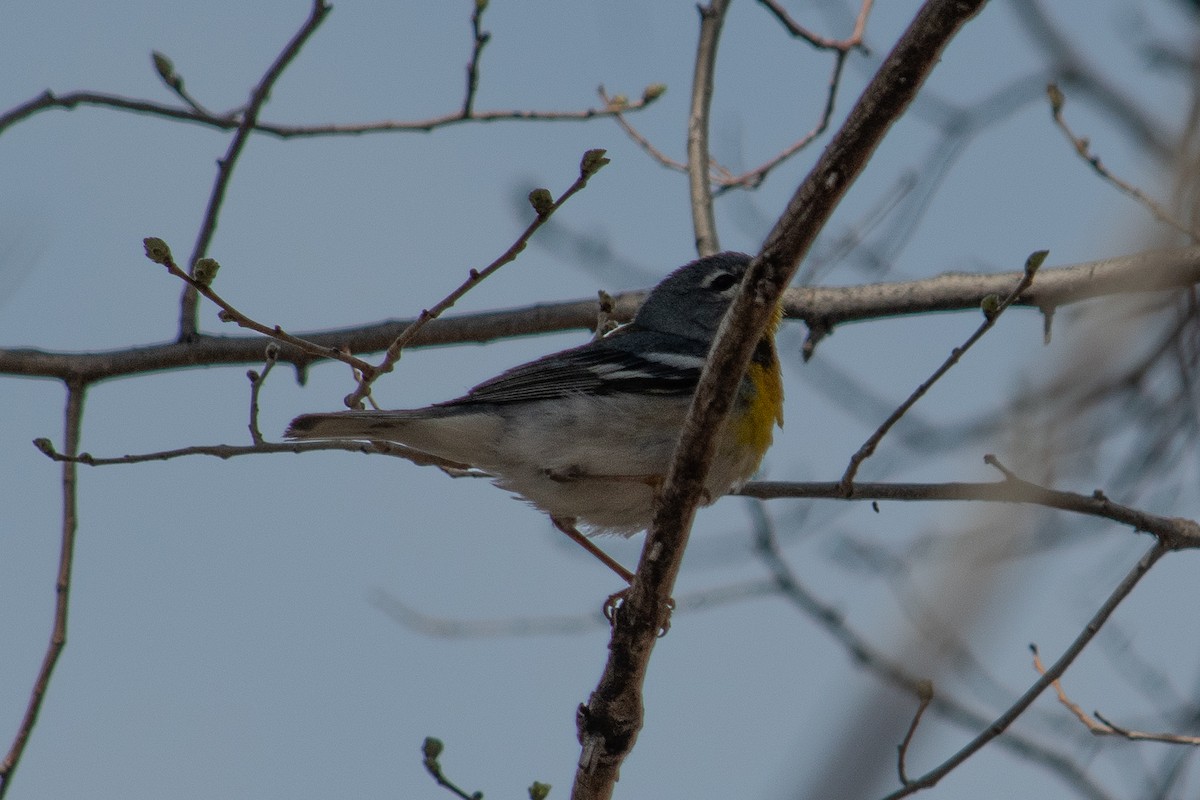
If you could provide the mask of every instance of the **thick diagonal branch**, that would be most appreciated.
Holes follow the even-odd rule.
[[[729,412],[735,388],[786,287],[802,258],[853,180],[859,175],[886,132],[907,107],[957,30],[981,9],[985,0],[932,0],[924,5],[882,66],[808,177],[804,180],[750,268],[710,354],[662,492],[652,527],[648,534],[636,576],[614,630],[604,674],[586,706],[580,708],[579,723],[583,753],[574,786],[574,798],[610,798],[623,759],[631,751],[642,723],[641,692],[650,656],[670,600],[707,470],[715,449],[714,435]]]

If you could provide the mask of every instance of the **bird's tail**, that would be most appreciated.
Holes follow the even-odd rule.
[[[484,413],[463,413],[458,409],[441,405],[411,410],[380,410],[306,414],[295,418],[285,432],[287,439],[330,439],[380,441],[397,443],[449,461],[483,467],[494,463],[503,422],[499,415]]]
[[[341,412],[307,414],[296,417],[286,429],[284,436],[289,439],[347,439],[392,440],[406,420],[406,413],[401,411],[345,411]]]

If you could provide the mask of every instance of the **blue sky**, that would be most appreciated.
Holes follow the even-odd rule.
[[[427,734],[446,740],[445,768],[456,782],[492,797],[520,797],[535,778],[566,798],[577,755],[573,711],[594,687],[607,651],[598,609],[614,581],[530,509],[489,486],[389,459],[329,453],[83,469],[70,639],[11,797],[443,797],[421,768],[419,746]],[[425,133],[285,141],[253,136],[237,167],[210,253],[223,264],[216,288],[250,316],[297,331],[415,315],[505,249],[530,218],[521,198],[532,186],[566,189],[585,149],[607,147],[612,162],[521,257],[455,307],[461,313],[645,287],[694,256],[684,177],[653,164],[611,121],[466,125]],[[909,225],[903,209],[866,228],[867,245],[819,273],[826,285],[1018,268],[1032,250],[1050,249],[1049,267],[1134,251],[1152,240],[1147,215],[1088,171],[1053,127],[1042,95],[1046,62],[998,0],[955,39],[911,114],[897,125],[815,249],[826,254],[912,175],[929,200]],[[98,108],[44,111],[0,135],[0,345],[82,352],[172,339],[180,285],[141,256],[141,238],[160,235],[181,255],[189,252],[228,133]],[[1148,541],[1109,526],[1038,556],[993,554],[984,576],[964,571],[953,549],[984,523],[1022,531],[1056,524],[1041,514],[996,510],[774,502],[769,507],[794,570],[872,642],[990,715],[1033,680],[1026,644],[1057,654]],[[861,700],[881,690],[831,638],[777,597],[753,597],[679,615],[650,666],[646,728],[622,773],[618,797],[777,797],[812,791],[839,741],[862,735]],[[236,107],[309,11],[308,2],[6,3],[0,16],[0,109],[44,91],[92,90],[172,102],[149,63],[152,49],[170,55],[192,94],[213,109]],[[596,86],[637,97],[647,84],[666,83],[668,94],[632,121],[663,150],[682,159],[697,14],[691,3],[492,3],[477,108],[571,110],[596,105]],[[419,119],[452,111],[462,100],[471,4],[340,3],[277,85],[262,118],[291,123]],[[3,378],[0,409],[0,735],[15,731],[49,632],[58,541],[58,469],[28,443],[39,435],[61,442],[62,388],[54,382]],[[800,325],[786,327],[787,424],[763,467],[771,479],[832,479],[878,421],[817,384],[831,367],[896,404],[978,325],[977,314],[955,314],[845,326],[821,345],[814,365],[799,361]],[[734,3],[721,47],[712,130],[716,158],[738,167],[761,162],[814,125],[831,60],[787,39],[758,4]],[[248,440],[246,367],[195,370],[101,383],[89,392],[82,447],[99,456]],[[1188,99],[1172,77],[1146,69],[1145,43],[1164,40],[1186,49],[1193,21],[1166,4],[1057,2],[1053,12],[1112,81],[1174,131]],[[1071,325],[1046,349],[1038,315],[1016,310],[915,411],[932,425],[991,413],[1014,391],[1060,369],[1071,353]],[[585,338],[578,332],[408,353],[374,393],[384,406],[410,407],[454,396],[501,369]],[[731,497],[700,513],[677,596],[763,580],[745,502]],[[1118,617],[1142,657],[1183,667],[1169,677],[1186,693],[1197,657],[1194,637],[1138,621],[1191,583],[1189,554],[1165,562]],[[865,473],[894,480],[992,479],[981,454],[1020,450],[1018,424],[979,444],[933,455],[890,438]],[[926,797],[1077,797],[1055,776],[993,745]],[[784,164],[758,192],[725,195],[716,206],[723,247],[754,252],[817,151]],[[281,367],[263,389],[262,427],[271,438],[298,412],[335,409],[352,384],[345,366],[321,365],[302,387]],[[380,609],[380,595],[456,622],[591,617],[571,635],[435,637],[399,624]],[[1068,116],[1117,172],[1166,197],[1161,172],[1102,110],[1069,94]],[[935,183],[940,121],[1006,87],[1028,99],[982,128]],[[1155,718],[1098,646],[1071,675],[1082,697],[1155,726]],[[867,26],[872,55],[851,57],[837,107],[844,112],[918,5],[880,2]],[[1138,784],[1046,699],[1023,729],[1043,743],[1096,747],[1095,776],[1119,794]],[[916,770],[942,760],[968,733],[930,719],[909,754]],[[831,36],[849,32],[853,4],[800,3],[792,14]],[[928,632],[946,625],[967,643],[987,678],[957,673]],[[866,545],[901,556],[926,539],[943,548],[892,573],[873,568]],[[878,724],[903,730],[912,699],[884,691]],[[1159,513],[1196,515],[1195,496],[1150,497]],[[623,562],[635,563],[641,538],[602,542]],[[582,259],[571,245],[581,239],[610,250],[610,259]],[[202,330],[226,333],[212,306],[201,307]],[[956,619],[956,591],[977,605]],[[881,768],[877,795],[895,780]]]

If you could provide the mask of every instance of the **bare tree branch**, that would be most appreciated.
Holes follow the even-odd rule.
[[[800,38],[819,49],[830,49],[845,53],[853,49],[865,49],[862,42],[867,19],[873,5],[873,0],[863,0],[851,36],[843,40],[835,40],[817,35],[793,20],[786,10],[774,0],[758,0],[776,18],[793,37]]]
[[[593,107],[570,111],[502,109],[472,112],[471,116],[465,118],[460,110],[434,117],[418,120],[385,120],[361,123],[340,123],[289,125],[259,121],[254,124],[252,131],[281,139],[354,136],[393,133],[426,133],[443,128],[468,123],[569,121],[579,122],[611,117],[644,109],[661,95],[654,94],[636,101],[631,101],[620,107],[611,106]],[[82,106],[109,108],[194,123],[221,130],[236,130],[241,122],[238,116],[205,115],[192,109],[164,105],[153,101],[133,99],[96,91],[77,91],[59,95],[47,90],[36,97],[0,115],[0,135],[12,125],[44,110],[58,108],[69,110]]]
[[[1015,271],[990,274],[948,273],[928,279],[844,287],[808,287],[788,289],[783,298],[785,316],[828,331],[840,324],[936,311],[977,310],[986,296],[1008,292],[1024,272]],[[262,361],[264,342],[261,337],[198,335],[191,343],[169,342],[90,353],[60,352],[28,348],[0,348],[0,374],[90,382],[181,367],[258,364]],[[1200,247],[1150,251],[1098,261],[1039,270],[1037,282],[1014,301],[1014,305],[1046,311],[1100,297],[1187,288],[1200,282]],[[527,306],[504,311],[478,313],[430,321],[406,346],[421,347],[461,343],[479,343],[514,336],[593,328],[600,308],[595,298]],[[296,333],[297,337],[318,346],[353,353],[383,352],[415,319],[384,321],[341,329]],[[613,293],[613,318],[627,322],[645,296],[645,291]],[[302,369],[317,359],[297,348],[282,344],[278,359]]]
[[[641,686],[668,604],[712,447],[706,432],[720,428],[737,378],[780,297],[788,316],[807,322],[813,343],[838,324],[946,309],[976,309],[990,295],[1012,294],[1002,303],[1038,309],[1047,321],[1059,306],[1107,295],[1188,289],[1193,300],[1200,277],[1200,246],[1041,271],[1035,285],[1011,286],[1022,274],[954,275],[904,283],[782,291],[819,230],[894,119],[903,113],[948,40],[987,0],[929,0],[788,207],[752,268],[715,347],[684,431],[628,601],[614,622],[613,640],[604,677],[578,717],[582,749],[576,797],[609,797],[621,763],[635,743],[641,723]],[[335,449],[401,457],[465,476],[481,473],[395,445],[330,442],[273,444],[258,427],[259,391],[277,359],[290,362],[301,380],[309,364],[331,357],[364,367],[354,401],[369,397],[372,380],[392,368],[404,348],[594,326],[598,312],[627,320],[644,293],[626,292],[610,302],[576,301],[434,320],[485,275],[472,269],[462,287],[414,320],[392,320],[312,334],[277,347],[256,336],[214,336],[198,332],[194,295],[181,298],[178,341],[89,354],[0,348],[0,375],[53,377],[68,384],[63,453],[45,439],[34,440],[44,454],[63,464],[62,539],[53,630],[20,727],[0,771],[0,799],[7,791],[66,640],[78,464],[104,466],[204,455],[215,457]],[[1066,698],[1058,677],[1158,558],[1170,550],[1200,548],[1200,527],[1194,520],[1169,518],[1111,502],[1102,492],[1078,494],[1028,482],[991,460],[1005,475],[997,482],[925,484],[853,484],[859,457],[839,483],[751,483],[742,492],[751,497],[975,501],[1031,504],[1109,520],[1157,537],[1156,545],[1126,577],[1057,664],[993,723],[953,696],[929,699],[929,711],[980,735],[936,769],[910,782],[904,762],[926,700],[899,748],[900,797],[932,785],[1009,726],[1049,682],[1081,719],[1088,716]],[[215,178],[190,261],[179,268],[191,291],[203,284],[188,274],[210,246],[233,169],[251,132],[283,137],[425,130],[468,121],[613,117],[637,138],[622,114],[649,105],[662,91],[648,89],[640,105],[606,95],[603,109],[574,112],[475,112],[482,52],[490,38],[481,23],[486,0],[476,3],[462,108],[434,120],[322,126],[274,126],[257,120],[275,80],[330,9],[325,0],[312,0],[312,13],[242,105],[224,113],[211,111],[185,90],[169,59],[155,57],[155,68],[180,108],[85,91],[58,97],[49,92],[0,116],[0,131],[43,110],[91,105],[191,122],[234,132]],[[84,397],[92,382],[186,367],[260,362],[268,347],[266,367],[250,373],[249,445],[210,445],[100,459],[78,451]],[[834,61],[826,104],[814,129],[755,170],[736,177],[708,155],[708,118],[717,43],[728,0],[705,0],[692,101],[701,135],[688,140],[693,196],[697,247],[703,252],[719,249],[712,197],[730,188],[758,186],[769,171],[820,136],[830,122],[846,57],[861,45],[872,0],[863,0],[849,39],[826,39],[795,23],[776,0],[759,0],[792,35],[830,53]],[[777,592],[823,626],[854,660],[891,686],[920,690],[919,678],[851,629],[835,607],[814,597],[789,570],[773,537],[761,550],[773,578],[699,594],[701,604]],[[1006,732],[997,744],[1051,767],[1088,798],[1108,797],[1086,768],[1030,738]],[[1173,335],[1155,350],[1154,360],[1178,361],[1180,384],[1162,388],[1162,403],[1182,408],[1180,428],[1194,416],[1194,344]],[[448,635],[509,634],[502,619],[462,627],[406,609],[407,624]],[[1117,728],[1098,714],[1087,723],[1095,733],[1194,744],[1192,738]],[[985,115],[958,108],[944,109],[944,146],[952,128],[982,127]],[[864,458],[928,385],[928,381],[860,451]],[[1076,56],[1070,52],[1059,62],[1069,77],[1104,88],[1102,77],[1074,74]],[[1103,175],[1122,186],[1069,130],[1074,147]],[[1160,311],[1184,305],[1174,292],[1145,302]],[[1150,367],[1121,371],[1137,393]],[[1170,454],[1167,433],[1138,452]],[[384,361],[376,368],[353,354],[381,352]],[[1014,0],[1019,8],[1033,9],[1051,29],[1036,0]],[[1059,712],[1060,730],[1074,725]],[[283,332],[263,325],[267,337]],[[546,629],[568,623],[558,617]]]
[[[990,330],[1003,312],[1032,285],[1036,273],[1045,259],[1047,251],[1038,251],[1031,255],[1027,261],[1024,273],[1017,285],[1001,301],[998,295],[991,296],[984,307],[985,319],[973,334],[960,346],[955,348],[930,377],[923,382],[901,403],[852,456],[841,480],[842,489],[848,495],[853,492],[853,481],[862,463],[874,453],[876,448],[886,434],[928,390],[956,364],[966,352]]]
[[[720,195],[735,188],[755,188],[762,185],[769,173],[809,145],[825,132],[833,115],[837,94],[848,52],[840,51],[836,54],[828,88],[825,103],[817,123],[807,133],[758,167],[736,176],[730,175],[720,180],[716,194]]]
[[[1132,741],[1146,741],[1193,746],[1200,746],[1200,736],[1193,736],[1170,733],[1151,733],[1132,730],[1116,726],[1097,711],[1094,718],[1088,714],[1076,703],[1070,700],[1063,687],[1060,679],[1052,681],[1059,702],[1071,712],[1094,736],[1115,736]],[[1034,668],[1040,675],[1045,675],[1046,669],[1041,660],[1038,648],[1031,644]]]
[[[224,156],[218,160],[217,174],[190,258],[184,268],[190,273],[197,260],[205,255],[216,229],[218,216],[236,163],[254,126],[262,106],[268,98],[272,87],[324,19],[332,9],[324,0],[314,0],[309,17],[276,58],[253,90]],[[179,341],[187,341],[196,334],[198,299],[195,289],[189,286],[182,292],[178,335]]]
[[[30,735],[35,725],[53,673],[67,641],[67,628],[75,538],[78,521],[77,496],[77,465],[73,460],[65,459],[62,468],[62,524],[60,554],[55,587],[55,606],[50,640],[34,684],[26,710],[5,759],[0,765],[0,799],[6,795],[23,754]],[[73,456],[78,450],[86,389],[83,383],[69,383],[67,387],[64,427],[64,445],[68,455]]]
[[[506,264],[511,262],[525,249],[529,240],[569,198],[584,188],[591,176],[610,161],[604,157],[605,150],[588,150],[581,159],[579,177],[556,201],[546,189],[536,189],[528,195],[536,214],[535,218],[503,254],[482,270],[470,269],[466,281],[430,309],[426,309],[387,346],[384,358],[377,367],[356,357],[344,346],[327,347],[310,340],[286,332],[279,325],[269,326],[257,321],[238,310],[210,287],[220,265],[211,259],[203,259],[206,277],[200,275],[201,260],[194,263],[190,274],[176,265],[168,245],[162,240],[152,236],[144,240],[145,253],[149,259],[166,267],[169,273],[183,280],[191,290],[206,297],[221,309],[220,319],[255,331],[314,358],[326,358],[341,361],[351,366],[359,377],[358,387],[343,400],[348,407],[357,408],[370,393],[370,385],[381,375],[392,371],[404,347],[413,340],[423,327],[453,305],[469,291]],[[277,359],[280,350],[276,346],[272,360]]]
[[[482,619],[464,619],[433,615],[415,608],[389,592],[377,590],[371,592],[369,598],[373,604],[392,619],[407,628],[429,636],[444,638],[473,638],[579,634],[610,626],[609,622],[600,611],[593,610],[587,613]],[[677,597],[677,612],[693,612],[777,594],[778,588],[774,580],[764,579],[692,592]]]
[[[886,796],[883,800],[897,800],[934,785],[991,741],[1002,734],[1033,702],[1042,692],[1062,675],[1099,631],[1105,622],[1153,566],[1170,549],[1161,539],[1148,550],[1114,590],[1063,654],[1031,687],[987,728],[940,765]]]
[[[1051,60],[1057,83],[1078,87],[1108,112],[1112,119],[1124,127],[1137,142],[1162,161],[1172,158],[1176,152],[1170,135],[1156,124],[1151,116],[1136,106],[1134,100],[1105,78],[1099,69],[1081,54],[1051,20],[1038,0],[1013,0],[1008,5],[1016,14],[1017,18],[1033,42],[1040,46]]]
[[[1158,220],[1188,237],[1192,244],[1200,242],[1197,232],[1179,220],[1165,207],[1151,198],[1137,187],[1113,174],[1102,162],[1099,156],[1093,151],[1087,138],[1077,136],[1062,117],[1066,97],[1056,84],[1050,83],[1047,88],[1053,120],[1071,144],[1078,155],[1103,179],[1144,206]]]
[[[691,103],[688,119],[687,140],[689,194],[697,254],[702,257],[714,254],[720,250],[719,240],[713,206],[712,188],[709,177],[709,120],[718,45],[729,0],[714,0],[708,5],[698,5],[701,23],[694,69]]]
[[[157,51],[152,51],[152,62],[157,73],[167,88],[175,94],[187,105],[196,112],[202,115],[215,116],[205,107],[185,89],[182,76],[177,73],[173,63],[169,57]]]
[[[1200,549],[1200,524],[1188,519],[1158,515],[1113,502],[1098,490],[1090,495],[1045,488],[1010,475],[1001,481],[984,482],[910,483],[856,483],[854,495],[850,498],[840,494],[840,482],[797,482],[757,481],[746,484],[737,494],[760,499],[797,498],[818,498],[863,501],[893,500],[898,501],[975,501],[1032,504],[1110,520],[1153,535],[1171,549]]]
[[[838,643],[853,662],[885,684],[922,699],[926,696],[927,679],[913,674],[849,625],[841,610],[817,597],[800,580],[785,558],[773,526],[762,505],[756,502],[750,506],[755,522],[755,551],[773,577],[778,591],[797,609]],[[1055,773],[1084,796],[1098,800],[1111,800],[1110,795],[1077,763],[1062,753],[1054,751],[1020,733],[1012,732],[1000,741],[1001,746]],[[961,700],[945,692],[934,694],[930,691],[928,703],[931,710],[941,718],[965,730],[976,730],[987,725],[990,720]],[[823,484],[830,491],[837,492],[838,483]],[[750,484],[755,488],[764,484]],[[742,492],[756,497],[753,492]]]
[[[254,331],[264,336],[302,351],[309,356],[342,361],[357,370],[370,371],[374,369],[370,364],[346,352],[342,348],[326,347],[288,333],[279,326],[269,326],[259,322],[240,311],[210,287],[219,265],[213,259],[206,259],[209,276],[202,280],[195,274],[199,263],[194,261],[189,272],[176,263],[167,243],[156,237],[147,237],[143,242],[147,258],[164,266],[170,274],[184,281],[190,290],[198,295],[202,295],[220,308],[220,319]]]
[[[223,460],[239,456],[336,450],[374,455],[383,455],[401,458],[420,465],[436,466],[457,476],[484,474],[471,471],[470,465],[439,458],[398,444],[385,442],[358,442],[347,440],[327,440],[303,442],[258,442],[248,445],[197,445],[168,450],[108,457],[97,457],[87,452],[75,454],[58,452],[48,438],[38,438],[32,441],[35,447],[54,461],[91,466],[106,466],[145,463],[199,455],[212,456]]]
[[[924,681],[919,688],[917,693],[918,705],[909,727],[898,748],[897,769],[899,779],[902,784],[910,783],[907,773],[906,764],[907,751],[920,723],[921,719],[934,697],[934,689],[931,681]]]
[[[987,482],[906,483],[902,482],[855,483],[853,495],[845,495],[841,482],[807,482],[751,481],[732,495],[758,499],[828,499],[858,501],[976,501],[1036,505],[1113,521],[1155,536],[1171,550],[1200,549],[1200,523],[1184,518],[1163,516],[1114,502],[1098,489],[1089,495],[1047,488],[1024,480],[1007,471],[1004,480]],[[196,455],[205,455],[225,459],[245,455],[333,450],[399,457],[419,465],[435,466],[458,475],[485,476],[468,465],[443,459],[394,443],[339,440],[276,443],[258,442],[248,445],[199,445],[169,450],[100,458],[86,452],[57,451],[49,439],[39,438],[32,442],[41,452],[55,461],[93,466],[107,466],[169,460]],[[988,456],[989,463],[996,463],[994,457]]]
[[[818,122],[810,131],[759,166],[738,175],[720,164],[705,150],[708,168],[704,171],[712,185],[708,190],[715,196],[734,189],[753,189],[761,185],[771,171],[805,148],[826,130],[831,119],[847,55],[855,49],[866,51],[862,41],[873,0],[864,0],[850,38],[843,40],[833,40],[816,36],[794,22],[784,9],[771,0],[759,0],[796,36],[804,39],[821,49],[833,49],[836,53],[825,104]],[[628,136],[653,159],[666,168],[693,175],[699,172],[666,155],[637,130],[623,115],[619,114],[614,118]],[[698,94],[704,86],[693,80],[693,115],[697,108],[697,102],[703,102],[706,120],[711,96],[711,63],[707,68],[709,75],[708,100]],[[696,66],[698,78],[706,43],[703,27]],[[690,163],[697,163],[692,132],[689,127],[688,150]],[[696,179],[689,177],[692,197],[697,197]],[[611,101],[602,86],[599,94],[606,104]],[[702,20],[707,21],[707,11],[701,7]],[[706,140],[708,126],[706,121],[704,128]]]
[[[615,621],[607,665],[598,686],[577,716],[582,752],[573,789],[576,799],[610,798],[622,762],[635,743],[642,721],[641,690],[653,647],[663,624],[705,477],[715,449],[715,436],[729,412],[735,387],[746,370],[753,349],[764,333],[798,264],[846,190],[863,168],[888,129],[907,107],[954,33],[982,8],[983,2],[932,0],[922,7],[808,177],[801,184],[746,276],[709,355],[648,532],[636,576]]]
[[[399,359],[403,348],[413,341],[424,326],[441,315],[478,284],[515,259],[525,248],[532,237],[566,201],[585,187],[591,177],[609,162],[603,149],[593,149],[584,153],[581,160],[577,180],[555,200],[546,189],[536,189],[528,195],[537,215],[506,251],[481,270],[472,269],[464,282],[430,309],[426,309],[388,345],[384,358],[378,366],[363,371],[358,386],[343,401],[348,408],[359,408],[362,399],[369,395],[371,385],[376,378],[392,370]]]
[[[264,438],[259,427],[259,394],[264,383],[277,362],[279,347],[273,343],[267,346],[265,354],[265,364],[261,372],[254,370],[248,370],[247,377],[251,385],[248,429],[254,445],[264,445]]]
[[[482,16],[488,6],[486,2],[475,2],[471,20],[473,39],[473,49],[467,68],[467,83],[461,113],[464,118],[469,118],[472,114],[479,81],[479,61],[483,49],[490,40],[491,34],[482,30]]]

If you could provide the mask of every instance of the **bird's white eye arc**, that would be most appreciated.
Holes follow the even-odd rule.
[[[702,288],[715,291],[721,294],[725,294],[736,288],[739,282],[739,278],[732,273],[724,271],[718,271],[704,278],[701,283]]]

